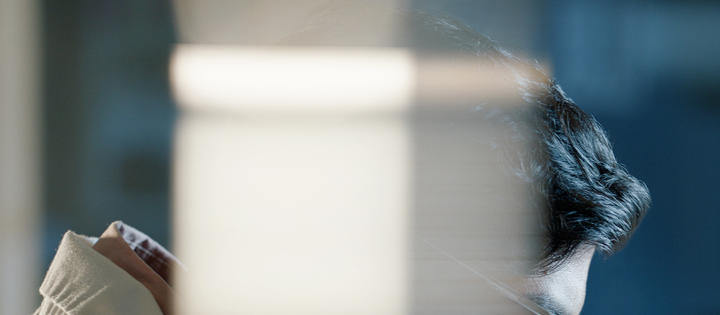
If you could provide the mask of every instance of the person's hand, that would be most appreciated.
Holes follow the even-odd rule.
[[[171,253],[141,232],[119,221],[118,221],[111,224],[95,243],[93,248],[132,276],[149,290],[165,315],[171,315],[172,299],[171,276],[174,269],[180,267],[180,263]]]

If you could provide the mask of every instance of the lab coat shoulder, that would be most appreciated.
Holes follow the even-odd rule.
[[[129,274],[92,248],[93,242],[91,238],[68,231],[64,236],[42,284],[39,290],[43,298],[40,307],[33,313],[38,315],[55,314],[71,314],[75,315],[96,314],[133,314],[162,315],[161,311],[149,290]]]

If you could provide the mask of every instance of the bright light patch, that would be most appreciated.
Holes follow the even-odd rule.
[[[247,122],[189,117],[181,121],[177,136],[175,176],[174,240],[178,257],[188,266],[189,272],[178,278],[177,310],[183,314],[312,314],[405,315],[407,289],[408,215],[408,141],[406,126],[398,120],[378,121],[372,120],[350,123],[338,121],[261,121]]]
[[[189,109],[210,109],[249,113],[309,112],[318,113],[348,113],[404,110],[411,101],[414,88],[414,65],[411,53],[400,49],[290,48],[257,48],[198,46],[180,45],[172,57],[171,74],[176,97],[182,106]]]

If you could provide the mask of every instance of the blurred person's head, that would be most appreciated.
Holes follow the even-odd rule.
[[[579,314],[584,302],[586,283],[590,262],[595,251],[608,256],[622,248],[640,222],[650,205],[650,197],[646,185],[631,175],[616,159],[606,133],[594,117],[581,110],[539,66],[516,57],[499,47],[496,43],[460,22],[449,18],[440,18],[417,12],[407,13],[398,13],[407,22],[403,31],[390,39],[391,46],[411,47],[420,51],[481,58],[504,70],[513,80],[523,107],[511,106],[505,109],[501,106],[470,104],[468,114],[476,115],[480,120],[503,124],[511,134],[501,140],[500,150],[506,150],[513,155],[506,166],[516,177],[530,185],[533,194],[538,196],[535,206],[542,213],[544,238],[543,248],[534,268],[528,272],[523,290],[526,295],[553,314]],[[368,23],[354,23],[349,20],[368,18],[356,12],[336,14],[330,10],[301,30],[283,39],[282,44],[369,46],[388,43],[357,27]],[[508,141],[526,146],[528,150],[510,152],[513,144],[501,145]]]

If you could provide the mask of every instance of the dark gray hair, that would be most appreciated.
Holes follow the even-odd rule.
[[[516,57],[501,48],[494,42],[463,23],[448,17],[438,17],[420,12],[397,12],[407,24],[405,31],[394,38],[392,44],[433,51],[446,51],[482,57],[507,70],[515,80],[519,95],[526,105],[512,110],[485,109],[472,106],[472,113],[507,125],[515,134],[507,137],[513,141],[520,141],[531,150],[517,153],[510,167],[517,176],[530,184],[539,201],[535,206],[543,212],[547,242],[538,265],[538,270],[548,272],[571,256],[582,245],[591,245],[604,255],[611,255],[622,247],[634,231],[649,208],[651,201],[648,189],[644,183],[632,176],[616,159],[606,133],[596,119],[579,108],[562,90],[555,80],[547,76],[540,66]],[[326,12],[304,29],[283,40],[283,44],[305,43],[314,44],[366,45],[361,37],[351,37],[353,42],[343,42],[342,34],[353,31],[351,24],[343,25],[343,19]]]

